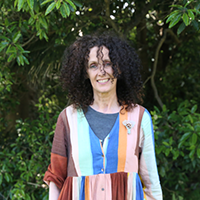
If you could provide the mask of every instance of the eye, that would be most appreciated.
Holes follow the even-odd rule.
[[[90,69],[94,69],[98,68],[98,65],[96,63],[92,63],[89,67]]]
[[[108,61],[107,60],[104,64],[105,67],[111,67],[112,65],[112,63]]]
[[[89,68],[92,69],[97,69],[98,68],[98,64],[97,63],[94,63],[90,64]]]

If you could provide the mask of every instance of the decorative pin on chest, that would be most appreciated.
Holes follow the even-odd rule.
[[[131,129],[134,127],[135,123],[134,121],[126,120],[125,120],[122,122],[125,127],[127,128],[127,133],[130,134],[131,134]]]

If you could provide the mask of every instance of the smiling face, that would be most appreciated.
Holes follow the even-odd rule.
[[[96,47],[91,48],[89,55],[87,73],[89,78],[92,86],[93,88],[93,92],[94,96],[98,94],[111,95],[116,95],[116,88],[117,80],[113,75],[112,63],[110,60],[109,55],[109,51],[105,46],[101,47],[100,48]],[[98,50],[99,48],[99,52]]]

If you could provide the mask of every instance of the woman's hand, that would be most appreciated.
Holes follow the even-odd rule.
[[[60,189],[58,188],[54,182],[50,182],[49,189],[49,200],[57,200],[59,196],[60,192]]]

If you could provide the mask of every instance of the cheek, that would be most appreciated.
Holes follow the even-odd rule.
[[[94,82],[95,78],[95,75],[92,73],[87,73],[87,77],[89,78],[91,83]]]
[[[105,70],[107,74],[108,74],[113,77],[113,70],[114,69],[110,68]]]

